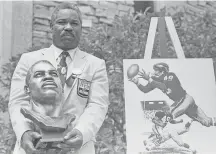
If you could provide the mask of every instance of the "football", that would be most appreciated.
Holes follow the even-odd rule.
[[[139,70],[139,65],[137,64],[132,64],[127,70],[127,77],[130,79],[134,77],[138,74]]]

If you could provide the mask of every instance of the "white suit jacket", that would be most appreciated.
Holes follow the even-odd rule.
[[[109,103],[108,98],[109,93],[107,73],[105,63],[104,61],[78,49],[76,53],[72,62],[68,67],[67,81],[64,87],[64,91],[65,101],[63,107],[63,113],[73,113],[77,117],[75,121],[75,126],[83,135],[83,145],[79,153],[85,154],[87,150],[89,154],[94,153],[94,146],[93,142],[95,136],[102,124],[105,118],[108,108]],[[29,104],[29,97],[24,92],[25,79],[28,69],[36,62],[40,60],[49,60],[57,69],[57,65],[52,47],[46,48],[40,50],[27,53],[24,53],[21,57],[17,65],[12,78],[10,95],[9,106],[9,110],[11,122],[15,133],[17,138],[17,142],[15,147],[14,154],[26,154],[20,146],[20,140],[24,132],[31,129],[31,122],[24,117],[20,112],[20,107],[27,107]],[[73,76],[74,78],[70,77]]]

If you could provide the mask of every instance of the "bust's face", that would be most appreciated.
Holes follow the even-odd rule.
[[[32,70],[32,73],[29,82],[29,87],[30,95],[34,101],[46,103],[51,102],[47,100],[57,100],[63,96],[63,92],[60,78],[59,77],[56,69],[51,65],[47,63],[42,63],[44,62],[36,64]]]
[[[62,9],[57,13],[57,17],[53,23],[52,29],[53,43],[55,46],[64,50],[66,50],[73,49],[77,47],[79,43],[82,30],[81,26],[81,22],[79,18],[78,14],[75,10],[67,9]]]

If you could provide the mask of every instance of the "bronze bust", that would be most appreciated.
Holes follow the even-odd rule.
[[[64,98],[64,93],[62,83],[60,79],[59,74],[54,66],[49,62],[45,60],[41,60],[32,65],[27,73],[26,80],[26,84],[24,88],[26,93],[30,98],[30,106],[27,108],[21,108],[20,111],[24,116],[26,118],[30,120],[33,124],[33,129],[41,134],[42,138],[34,142],[37,149],[58,149],[57,144],[63,142],[64,137],[68,131],[67,127],[72,127],[72,123],[76,117],[72,114],[66,113],[62,113],[61,109],[62,109]]]

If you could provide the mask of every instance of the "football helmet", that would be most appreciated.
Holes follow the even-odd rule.
[[[162,111],[157,111],[155,114],[154,118],[152,120],[153,123],[161,127],[165,127],[166,125],[166,114]]]
[[[165,115],[166,117],[166,114],[162,111],[158,111],[155,113],[155,117],[156,117],[161,120]]]
[[[155,80],[160,81],[162,81],[164,77],[169,71],[169,67],[166,63],[160,62],[161,63],[157,63],[153,65],[154,73],[153,74],[153,78],[155,78]]]
[[[158,70],[162,72],[162,71],[167,72],[169,72],[169,68],[168,64],[164,63],[165,62],[162,62],[154,64],[153,68],[154,70]]]

